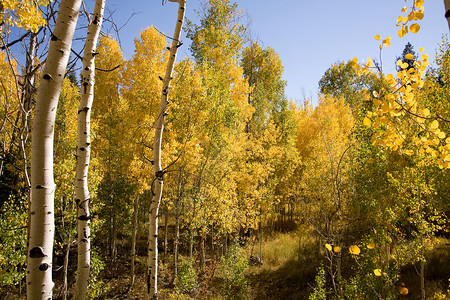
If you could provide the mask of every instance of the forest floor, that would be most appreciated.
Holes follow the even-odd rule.
[[[221,291],[224,282],[219,273],[220,263],[218,259],[207,258],[205,272],[197,272],[196,287],[190,294],[179,293],[173,285],[173,255],[169,252],[166,258],[166,263],[162,262],[163,255],[161,250],[159,273],[159,296],[160,300],[171,299],[248,299],[252,300],[267,299],[293,300],[298,299],[307,299],[313,290],[315,277],[323,255],[317,241],[308,235],[304,235],[300,238],[296,232],[285,234],[275,234],[261,244],[248,244],[240,249],[244,256],[256,255],[262,257],[263,265],[251,265],[245,270],[246,290],[240,297],[224,297]],[[146,272],[145,241],[142,240],[138,249],[138,254],[136,262],[136,276],[133,288],[129,291],[130,279],[130,260],[128,255],[129,249],[125,241],[119,248],[117,259],[113,262],[105,262],[104,269],[100,268],[95,281],[91,286],[92,299],[144,299],[146,286],[145,282]],[[444,238],[428,257],[425,271],[426,277],[426,299],[450,299],[432,297],[438,291],[446,292],[449,287],[450,267],[450,240]],[[409,265],[401,270],[401,281],[407,284],[409,291],[408,295],[399,297],[399,299],[420,299],[420,278],[417,271],[417,266]],[[70,255],[68,285],[73,288],[76,263],[76,248],[72,248]],[[54,273],[55,286],[53,299],[62,299],[62,286],[63,278],[61,269]],[[10,293],[11,297],[0,295],[0,299],[26,299],[22,296],[17,298],[17,293]],[[198,267],[201,261],[197,260],[194,264]],[[73,290],[69,287],[69,300]],[[94,259],[94,265],[99,262]]]
[[[169,252],[165,263],[161,263],[159,269],[159,293],[160,299],[268,299],[292,300],[299,299],[307,299],[313,290],[314,282],[320,262],[319,258],[324,256],[317,241],[308,235],[304,235],[300,238],[296,232],[285,234],[275,234],[260,245],[256,244],[248,244],[241,249],[247,258],[252,254],[262,257],[263,265],[249,266],[244,274],[247,284],[246,292],[239,297],[224,297],[221,291],[223,287],[223,280],[219,274],[220,263],[218,259],[207,259],[205,271],[197,273],[197,286],[191,294],[178,293],[173,285],[173,255]],[[145,287],[146,261],[145,252],[142,248],[137,259],[136,278],[134,287],[130,292],[128,288],[130,280],[129,273],[129,258],[121,257],[112,265],[107,266],[104,272],[99,273],[99,292],[98,299],[144,299]],[[428,257],[426,272],[427,276],[426,285],[427,299],[436,299],[431,297],[437,291],[446,291],[450,274],[450,240],[443,240]],[[399,297],[405,299],[420,299],[420,281],[415,265],[409,265],[401,270],[401,281],[406,283],[409,289],[409,295]],[[197,260],[195,264],[199,266],[201,261]]]

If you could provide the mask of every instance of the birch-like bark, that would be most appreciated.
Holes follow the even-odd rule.
[[[168,102],[169,87],[178,48],[181,44],[179,40],[184,19],[186,0],[168,0],[172,2],[178,2],[179,5],[176,25],[172,43],[170,47],[169,59],[165,73],[160,101],[160,106],[156,123],[153,152],[154,168],[155,175],[154,194],[150,207],[148,247],[148,261],[147,284],[146,299],[158,299],[157,288],[158,251],[158,214],[163,188],[163,178],[164,172],[161,166],[161,145]]]
[[[78,248],[77,275],[75,291],[75,299],[80,300],[86,299],[90,272],[90,253],[91,249],[90,236],[90,220],[91,218],[89,209],[90,203],[90,195],[88,187],[88,170],[90,158],[90,113],[94,96],[95,72],[95,63],[96,47],[102,23],[105,0],[96,0],[92,17],[88,26],[88,31],[85,44],[81,77],[81,97],[78,111],[77,122],[77,144],[75,186],[75,200],[77,207],[77,232],[78,236],[77,243]]]
[[[445,17],[448,23],[449,29],[450,31],[450,0],[444,0],[445,12]]]
[[[179,232],[180,219],[181,209],[180,205],[182,194],[183,189],[184,191],[184,186],[182,182],[182,168],[180,168],[178,175],[178,188],[176,201],[175,206],[175,221],[176,219],[175,227],[174,250],[174,275],[172,283],[173,285],[176,281],[178,276],[178,256],[179,246],[180,230]]]
[[[72,41],[78,17],[81,0],[61,0],[55,27],[51,39],[47,58],[40,84],[38,89],[34,120],[32,128],[31,173],[31,197],[29,227],[30,232],[27,259],[27,299],[51,299],[53,286],[52,277],[52,258],[54,234],[54,196],[55,186],[53,172],[53,143],[56,109],[71,49]]]
[[[137,195],[134,201],[134,218],[133,233],[132,240],[131,255],[132,259],[131,260],[131,269],[130,273],[131,277],[129,288],[129,291],[131,291],[134,285],[135,279],[135,262],[137,253],[136,252],[136,246],[138,225],[139,207],[139,195]]]
[[[164,217],[164,246],[163,263],[167,262],[166,261],[167,254],[168,248],[167,241],[168,243],[168,219],[169,215],[168,214],[168,210],[167,210]]]

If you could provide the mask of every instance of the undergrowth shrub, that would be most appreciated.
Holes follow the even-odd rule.
[[[229,299],[240,299],[245,298],[246,293],[247,289],[247,282],[244,273],[248,266],[248,261],[243,250],[242,252],[237,243],[234,243],[226,255],[222,258],[220,267],[218,271],[219,275],[224,279],[224,283],[221,291],[222,295]]]
[[[177,279],[175,285],[177,292],[187,294],[193,292],[198,285],[196,271],[193,265],[193,260],[188,258],[182,259],[178,270]]]
[[[8,201],[4,203],[0,211],[0,293],[6,294],[11,287],[18,285],[25,276],[26,251],[27,213],[25,203],[27,199],[20,199],[16,200],[12,196]]]
[[[98,299],[98,297],[106,292],[107,288],[100,275],[105,268],[105,263],[100,257],[99,253],[93,249],[91,252],[91,257],[90,274],[89,278],[88,299]]]
[[[309,295],[309,300],[326,300],[325,274],[325,270],[322,264],[319,268],[318,273],[315,278],[315,286],[313,287],[314,291]]]

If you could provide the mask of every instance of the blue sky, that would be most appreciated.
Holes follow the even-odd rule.
[[[400,40],[397,34],[396,19],[401,13],[402,6],[411,4],[411,0],[406,3],[402,0],[344,0],[340,1],[330,0],[315,1],[307,0],[236,0],[238,7],[246,12],[251,18],[251,32],[264,47],[271,46],[279,55],[284,66],[284,78],[287,82],[286,96],[301,102],[306,98],[317,99],[318,82],[325,71],[334,63],[351,59],[356,56],[361,60],[370,57],[380,61],[379,42],[372,37],[377,34],[392,37],[391,48],[383,48],[382,57],[384,72],[389,73],[395,70],[394,60],[402,51],[406,42],[411,42],[417,51],[421,46],[432,58],[444,35],[448,33],[448,26],[444,16],[444,5],[442,0],[425,0],[425,18],[420,22],[421,28],[418,34],[410,33]],[[142,28],[153,25],[167,34],[172,34],[178,5],[168,2],[163,6],[161,0],[107,0],[107,17],[112,11],[114,21],[119,27],[123,25],[120,31],[120,39],[125,58],[131,58],[134,50],[133,41]],[[200,7],[201,0],[188,0],[186,16],[193,21],[197,20],[196,10]],[[179,58],[190,55],[187,43],[185,47],[180,47]],[[104,22],[104,31],[108,30],[110,24]],[[132,13],[136,13],[125,26]],[[94,1],[89,0],[88,5]]]

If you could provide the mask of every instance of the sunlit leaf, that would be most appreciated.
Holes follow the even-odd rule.
[[[374,249],[375,247],[375,243],[369,243],[367,246],[368,249]]]
[[[405,56],[406,59],[410,60],[414,59],[414,58],[413,54],[409,53],[408,52]]]
[[[349,252],[354,255],[357,255],[361,253],[359,252],[361,252],[359,247],[357,245],[353,245],[349,247]]]
[[[439,126],[439,122],[437,120],[433,120],[435,121],[432,121],[430,125],[430,129],[433,130],[437,129]]]
[[[372,122],[368,117],[365,117],[363,121],[363,125],[369,127],[371,126]]]
[[[381,36],[380,38],[380,35],[375,35],[374,37],[377,41],[380,40]]]
[[[420,7],[424,4],[424,0],[416,0],[414,3],[414,4],[416,7]]]
[[[333,248],[334,252],[339,253],[341,250],[342,249],[338,246],[336,246]]]
[[[420,29],[420,25],[416,23],[412,24],[410,26],[410,31],[413,33],[417,33]]]
[[[381,276],[382,274],[381,269],[376,269],[372,272],[374,272],[375,276]]]
[[[332,250],[332,246],[330,244],[326,243],[325,246],[331,253]]]
[[[409,156],[412,156],[414,153],[414,151],[410,150],[404,150],[404,153]]]

